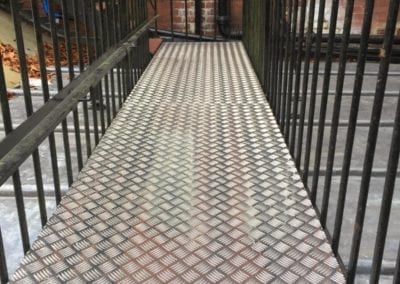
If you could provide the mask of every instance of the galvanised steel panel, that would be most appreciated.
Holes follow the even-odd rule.
[[[224,43],[165,43],[157,54],[69,192],[12,278],[16,282],[64,282],[68,281],[106,283],[122,282],[141,283],[204,283],[329,282],[344,283],[345,280],[298,174],[243,47],[239,42]]]

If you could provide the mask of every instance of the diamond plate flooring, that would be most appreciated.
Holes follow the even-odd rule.
[[[12,282],[84,283],[88,282],[101,283],[264,283],[268,282],[285,283],[302,282],[345,283],[344,278],[289,154],[243,46],[240,42],[224,43],[165,43],[160,49],[74,184],[12,278]]]

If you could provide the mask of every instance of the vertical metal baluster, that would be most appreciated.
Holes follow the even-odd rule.
[[[49,1],[49,16],[51,33],[55,62],[56,78],[58,90],[61,90],[63,87],[63,83],[60,63],[61,63],[59,51],[58,37],[56,27],[54,12],[54,3],[51,1]],[[68,183],[69,187],[73,181],[73,177],[71,160],[70,147],[68,133],[68,126],[67,121],[65,118],[62,122],[62,126],[64,146],[64,150],[65,154]]]
[[[125,102],[128,96],[130,87],[130,82],[131,76],[130,78],[129,63],[129,57],[127,52],[124,62],[124,73],[125,77],[124,88],[124,102]]]
[[[311,57],[311,53],[313,36],[314,22],[315,6],[316,2],[315,0],[311,0],[309,8],[308,27],[306,43],[306,47],[304,63],[304,70],[302,88],[300,114],[299,128],[298,135],[298,140],[295,157],[295,161],[297,169],[300,170],[301,159],[302,155],[304,128],[305,118],[306,112],[307,94],[308,90],[309,76]]]
[[[289,146],[290,125],[292,112],[292,102],[293,80],[293,74],[295,66],[295,53],[297,29],[298,10],[298,6],[299,0],[294,0],[293,14],[291,37],[290,58],[289,76],[288,89],[286,99],[286,114],[284,134],[285,141]]]
[[[174,11],[173,0],[170,0],[170,25],[172,41],[176,40],[174,38],[174,18],[173,20],[174,15]]]
[[[352,100],[347,131],[343,162],[342,167],[342,171],[339,189],[335,220],[334,230],[332,236],[332,247],[335,254],[339,254],[338,253],[345,203],[346,202],[347,190],[351,162],[355,135],[356,131],[359,108],[362,88],[363,84],[365,67],[367,58],[370,33],[373,17],[374,6],[375,0],[367,0],[365,4],[365,9],[358,56],[357,63],[357,69],[355,77]]]
[[[104,53],[103,47],[103,43],[104,36],[102,33],[102,16],[101,18],[102,10],[102,4],[95,0],[91,0],[92,4],[93,23],[95,39],[96,45],[95,43],[96,54],[97,59]],[[95,90],[95,98],[94,103],[96,106],[92,108],[96,111],[94,114],[97,118],[97,103],[99,105],[100,123],[102,136],[105,132],[105,122],[104,109],[103,94],[101,82],[96,86],[92,88]],[[96,11],[97,7],[96,6],[98,3],[99,12]],[[100,18],[100,22],[98,24],[98,18]],[[96,145],[99,144],[97,140]]]
[[[125,1],[126,5],[125,4],[126,11],[125,9],[126,20],[125,24],[126,28],[126,32],[125,36],[128,35],[132,28],[132,23],[131,18],[132,20],[132,16],[131,11],[132,13],[131,6],[132,0],[129,0]]]
[[[108,45],[108,35],[109,37],[108,31],[108,27],[106,27],[107,23],[107,1],[99,0],[100,11],[99,12],[100,27],[101,39],[103,49],[103,53],[107,51]]]
[[[90,90],[91,97],[92,111],[93,123],[94,133],[94,137],[95,145],[98,145],[100,137],[100,135],[98,125],[98,121],[97,102],[97,91],[96,87],[91,87]]]
[[[157,4],[158,0],[154,0],[154,14],[157,15],[158,13],[158,6]],[[155,24],[155,30],[157,34],[158,32],[158,19],[156,19]]]
[[[363,228],[370,183],[372,169],[375,152],[377,138],[378,134],[384,96],[391,55],[393,47],[393,42],[396,24],[400,0],[391,0],[389,6],[388,18],[385,31],[383,49],[384,55],[381,59],[378,78],[372,111],[370,126],[366,151],[361,182],[360,190],[354,229],[352,244],[349,261],[349,267],[347,277],[350,282],[353,282],[355,277]]]
[[[308,122],[306,138],[306,145],[304,159],[303,175],[302,176],[304,184],[308,187],[308,179],[311,153],[312,149],[313,129],[314,125],[313,123],[315,114],[315,110],[317,89],[319,78],[319,70],[321,55],[321,48],[323,27],[324,23],[325,9],[326,0],[320,0],[319,5],[319,10],[318,15],[317,32],[315,40],[315,50],[312,80],[311,85],[310,97],[308,118]]]
[[[147,1],[144,0],[142,1],[143,5],[142,4],[143,9],[140,10],[143,11],[142,16],[141,22],[143,22],[147,19],[149,18],[147,6]]]
[[[132,51],[132,64],[135,78],[134,83],[130,91],[131,92],[134,87],[139,79],[142,73],[143,60],[144,52],[140,52],[144,47],[144,38],[142,35],[141,38],[143,38],[143,40],[139,39],[138,43],[139,47],[133,48]],[[136,18],[140,20],[141,17],[140,8],[137,4],[136,9]],[[135,55],[134,50],[137,48],[139,56]],[[137,62],[134,61],[136,60]]]
[[[265,34],[266,38],[265,39],[265,46],[268,53],[266,59],[264,70],[265,82],[265,86],[268,103],[269,101],[271,104],[272,98],[272,86],[271,82],[272,72],[272,65],[274,53],[274,44],[273,46],[274,30],[273,28],[274,24],[274,13],[273,15],[275,1],[273,0],[274,1],[269,1],[266,5],[268,8],[268,26],[267,31]]]
[[[65,38],[65,42],[66,50],[67,60],[69,75],[69,80],[72,81],[75,77],[73,62],[72,55],[71,36],[69,24],[68,14],[68,10],[66,0],[61,0],[62,13],[63,27]]]
[[[399,140],[400,142],[400,96],[399,96],[394,124],[395,123],[389,155],[387,170],[383,192],[377,231],[375,245],[373,260],[370,279],[370,283],[378,283],[379,281],[380,273],[385,245],[386,238],[392,203],[395,185],[400,153]]]
[[[92,8],[91,10],[92,1],[88,0],[86,0],[82,2],[83,6],[82,5],[83,21],[83,25],[85,29],[85,39],[86,49],[88,64],[89,66],[96,58],[96,54],[92,54],[96,52],[96,44],[94,36],[94,31],[95,30],[91,31],[90,26],[89,13],[94,10]],[[94,28],[93,25],[92,28]]]
[[[137,27],[139,26],[140,22],[140,14],[138,13],[140,5],[140,0],[136,1],[133,1],[132,4],[132,11],[133,19],[135,24],[132,30],[132,31]]]
[[[81,39],[82,36],[80,31],[81,25],[79,14],[79,3],[83,3],[85,5],[84,1],[73,0],[72,5],[73,3],[74,22],[76,41],[78,53],[79,61],[79,69],[81,74],[84,71],[85,65],[83,57],[83,53]],[[88,158],[91,154],[91,140],[89,119],[88,104],[86,100],[83,100],[82,104],[83,106],[84,124],[85,130],[86,152]],[[86,47],[89,48],[89,46]],[[87,53],[88,55],[88,50]]]
[[[95,0],[90,0],[90,7],[92,15],[92,21],[91,26],[93,29],[93,34],[94,40],[93,38],[94,44],[94,52],[95,50],[94,57],[93,61],[94,60],[100,57],[102,53],[101,50],[101,45],[100,43],[101,41],[99,33],[99,29],[97,19],[96,5],[97,1]]]
[[[31,2],[32,9],[32,13],[34,25],[35,36],[37,44],[40,74],[41,74],[41,82],[44,102],[46,102],[50,99],[48,82],[47,79],[47,72],[46,68],[44,48],[43,44],[43,40],[41,32],[39,16],[37,1],[33,0]],[[59,172],[57,155],[57,151],[54,132],[49,135],[49,144],[51,160],[53,179],[54,189],[56,201],[57,204],[61,201],[61,192]]]
[[[107,127],[106,126],[106,118],[108,122],[107,113],[107,101],[105,97],[107,97],[106,82],[105,78],[103,78],[98,85],[99,99],[100,109],[100,113],[101,131],[103,136]],[[104,26],[104,9],[102,0],[99,0],[99,9],[98,13],[99,27],[99,33],[101,41],[101,54],[103,54],[107,49],[107,33]],[[130,26],[131,25],[131,21],[129,21]],[[131,12],[130,8],[128,11]],[[103,104],[106,103],[106,105]]]
[[[118,98],[118,102],[119,110],[122,106],[123,98],[123,93],[122,86],[123,82],[122,82],[124,76],[122,76],[122,81],[121,79],[121,64],[118,64],[117,67],[117,84]]]
[[[135,2],[136,4],[136,12],[137,24],[135,28],[139,26],[142,22],[141,15],[144,14],[140,12],[143,11],[144,11],[145,8],[143,7],[142,6],[143,1],[139,1]]]
[[[132,84],[133,76],[133,74],[131,66],[131,61],[130,50],[127,50],[126,55],[126,60],[125,64],[126,72],[126,77],[125,96],[125,100],[126,100],[130,92]]]
[[[116,101],[115,84],[115,77],[114,68],[110,70],[111,86],[111,94],[112,112],[112,117],[115,118],[116,116],[117,111],[116,106]]]
[[[111,122],[111,110],[110,95],[109,78],[108,80],[109,76],[107,74],[104,78],[104,90],[106,97],[106,111],[107,123],[107,127],[110,126]]]
[[[203,19],[202,21],[203,13],[202,4],[202,0],[198,0],[198,5],[199,13],[198,11],[200,23],[199,28],[199,36],[201,42],[203,39]]]
[[[194,0],[194,7],[195,25],[195,34],[200,34],[201,30],[201,20],[198,19],[201,19],[201,0]]]
[[[19,7],[20,3],[17,1],[11,1],[11,6],[10,4],[12,18],[13,20],[13,24],[15,31],[16,42],[18,51],[18,57],[20,64],[20,71],[23,90],[24,95],[24,99],[26,114],[29,117],[33,112],[33,108],[31,95],[29,81],[27,66],[27,63],[25,55],[25,49],[22,29],[21,25],[20,12]]]
[[[281,112],[282,92],[283,73],[284,61],[284,44],[285,42],[284,37],[285,39],[284,32],[284,22],[286,5],[286,1],[283,1],[279,7],[280,7],[279,12],[279,28],[280,26],[279,33],[279,48],[278,46],[279,51],[278,60],[279,64],[278,69],[277,90],[277,101],[275,110],[276,116],[276,120],[279,124]]]
[[[276,48],[275,57],[275,68],[273,84],[273,88],[275,96],[274,97],[274,105],[273,110],[276,118],[277,116],[278,118],[278,111],[280,98],[279,95],[280,95],[278,90],[279,88],[279,75],[282,49],[280,48],[281,44],[281,33],[280,12],[282,8],[282,6],[281,1],[277,1],[275,9],[276,9],[275,14],[276,28],[275,26],[276,31],[276,35],[275,44]]]
[[[120,39],[124,38],[126,34],[124,29],[125,25],[125,14],[126,10],[124,8],[123,2],[119,1],[118,4],[119,23],[119,35]]]
[[[214,14],[213,24],[214,26],[214,41],[218,40],[217,39],[217,30],[218,26],[217,19],[217,0],[214,0],[213,4]],[[185,4],[187,1],[188,0],[185,0]],[[187,26],[187,23],[186,24]]]
[[[118,17],[116,5],[117,5],[116,0],[112,0],[112,4],[111,2],[112,8],[112,12],[111,10],[112,16],[112,31],[111,29],[112,37],[112,44],[114,44],[118,43],[119,40],[118,35],[117,17]]]
[[[128,90],[127,83],[129,79],[127,73],[127,62],[126,64],[127,58],[125,57],[124,61],[123,59],[121,66],[122,64],[122,103],[124,103],[127,97]]]
[[[84,3],[84,2],[76,0],[72,0],[73,10],[74,26],[75,30],[76,44],[78,55],[78,61],[80,73],[84,72],[85,65],[83,57],[83,50],[81,40],[82,35],[81,32],[81,20],[79,14],[79,7],[80,7],[78,3]]]
[[[21,238],[23,249],[25,253],[30,249],[30,242],[24,203],[22,188],[20,178],[19,171],[16,171],[12,177],[14,188],[14,193],[15,197],[19,223]],[[4,127],[6,135],[12,132],[13,130],[11,114],[8,101],[6,86],[4,75],[3,64],[3,59],[0,53],[0,103],[3,120]]]
[[[106,18],[107,36],[108,40],[107,42],[107,46],[108,48],[112,47],[115,42],[114,37],[112,26],[113,19],[112,15],[111,0],[110,2],[106,2]],[[110,125],[112,120],[114,116],[112,114],[112,102],[113,104],[112,97],[113,99],[110,85],[113,79],[111,76],[111,71],[114,69],[111,69],[109,73],[105,76],[106,86],[107,92],[106,90],[107,96],[107,111],[108,125]]]
[[[138,46],[131,48],[129,52],[129,55],[131,67],[133,71],[133,76],[132,85],[129,89],[129,95],[139,79],[139,78],[141,74],[141,65],[142,67],[143,58],[142,58],[144,55],[142,51],[143,49],[143,42],[140,38],[137,44],[138,44]]]
[[[285,19],[285,65],[284,70],[283,89],[282,104],[281,111],[280,128],[282,133],[284,133],[286,116],[286,103],[288,91],[288,79],[290,55],[289,51],[291,44],[292,40],[290,30],[291,32],[292,18],[293,13],[292,10],[293,4],[293,0],[285,0],[289,2],[287,2],[287,12],[288,10],[287,17],[287,22]]]
[[[132,49],[132,54],[133,54],[132,58],[133,60],[135,59],[138,61],[136,62],[132,62],[135,67],[135,63],[137,67],[133,70],[135,70],[135,77],[134,86],[137,83],[141,75],[143,70],[142,69],[144,65],[144,59],[143,57],[145,56],[144,49],[144,42],[142,39],[140,43],[139,41],[139,46]],[[136,57],[135,54],[135,49],[136,51]]]
[[[184,4],[185,6],[185,34],[187,40],[188,38],[189,31],[188,22],[188,4],[187,0],[185,0]]]
[[[11,114],[7,95],[6,82],[4,73],[3,60],[1,52],[0,54],[0,101],[1,111],[3,119],[3,123],[6,135],[12,132],[13,128]]]
[[[308,17],[306,45],[306,51],[304,61],[304,70],[302,86],[300,112],[299,131],[297,145],[296,149],[295,158],[296,167],[300,172],[300,166],[302,153],[304,133],[304,124],[306,112],[307,100],[307,96],[309,76],[311,59],[311,52],[314,28],[315,1],[316,0],[311,0],[308,13]]]
[[[248,1],[244,1],[243,4],[243,21],[242,19],[243,27],[243,36],[242,40],[244,45],[246,49],[248,54],[250,55],[249,49],[248,38],[248,32],[249,34],[248,27]],[[217,10],[215,10],[216,12],[214,13],[217,13]]]
[[[271,66],[272,50],[273,50],[271,42],[273,29],[272,27],[273,21],[272,13],[273,1],[268,1],[265,5],[266,12],[267,18],[264,24],[268,27],[265,29],[264,48],[265,46],[264,65],[264,73],[263,71],[264,80],[263,85],[267,100],[271,102],[271,86],[270,82]],[[249,19],[251,26],[252,21]]]
[[[327,104],[328,99],[329,87],[331,76],[332,62],[333,58],[332,57],[334,45],[337,22],[339,4],[339,0],[333,0],[332,2],[330,23],[328,44],[326,57],[325,60],[325,69],[324,76],[320,109],[318,129],[316,149],[315,151],[314,170],[311,192],[311,201],[315,204],[317,194],[319,178],[320,167],[323,142],[324,135]]]
[[[112,0],[106,1],[105,20],[105,23],[107,35],[107,50],[114,44],[113,37],[113,33],[112,26],[113,28],[112,22],[113,24],[112,10],[111,5],[112,7],[112,1],[110,1]]]
[[[111,4],[112,6],[111,12],[112,16],[112,27],[111,31],[112,37],[112,45],[116,44],[119,40],[118,39],[116,21],[117,23],[117,17],[116,0],[112,0]],[[112,105],[112,110],[113,118],[115,118],[117,110],[116,105],[115,81],[115,76],[114,69],[119,67],[115,67],[111,69],[110,73],[111,85]]]
[[[146,37],[143,37],[143,39],[142,43],[138,48],[139,58],[139,62],[140,60],[138,71],[137,82],[138,82],[144,71],[146,62],[145,63],[146,59]]]
[[[136,67],[135,69],[135,65],[134,58],[135,58],[134,54],[137,49],[139,49],[136,47],[132,47],[134,48],[129,48],[128,53],[128,61],[129,69],[131,72],[130,79],[130,83],[128,93],[128,97],[136,83],[138,74],[138,71]],[[138,44],[141,44],[139,41]]]
[[[71,41],[70,39],[71,35],[69,25],[68,12],[66,0],[61,0],[62,11],[63,17],[63,23],[65,38],[66,49],[69,74],[69,80],[71,81],[75,78],[72,50]],[[73,109],[73,119],[75,135],[76,150],[77,154],[78,167],[79,171],[83,168],[82,147],[81,142],[80,131],[79,116],[77,108]]]
[[[333,107],[332,122],[327,161],[327,168],[325,177],[323,197],[322,198],[321,215],[320,217],[322,226],[325,227],[328,213],[330,196],[332,176],[336,149],[336,144],[340,114],[343,90],[345,76],[347,57],[352,21],[354,6],[354,0],[348,0],[346,3],[346,8],[342,39],[342,44],[339,62],[338,76],[336,82],[335,98]]]
[[[147,19],[149,18],[147,6],[147,1],[143,0],[143,5],[142,5],[143,7],[142,12],[143,10],[142,17],[141,21],[143,22]]]
[[[138,16],[137,25],[138,27],[142,22],[143,24],[144,19],[143,15],[144,15],[145,10],[148,10],[147,9],[144,4],[146,3],[141,0],[139,1],[138,2],[136,8],[137,6],[137,12]]]
[[[106,50],[111,46],[110,37],[110,33],[109,28],[110,24],[108,20],[109,18],[109,6],[108,2],[104,2],[106,3],[105,11],[104,9],[101,10],[102,20],[104,23],[103,28],[105,24],[105,27],[103,32],[104,36],[105,34],[106,40],[102,40],[105,42],[105,50]],[[111,123],[111,110],[110,95],[109,80],[109,76],[105,74],[104,81],[105,97],[106,105],[106,109],[107,129]]]
[[[272,42],[272,58],[271,56],[272,64],[272,69],[270,83],[271,81],[271,97],[270,95],[271,100],[270,101],[271,107],[273,111],[275,110],[277,93],[276,92],[276,81],[277,71],[278,57],[277,55],[279,51],[278,48],[278,40],[279,36],[278,27],[278,14],[277,16],[278,7],[280,0],[275,0],[277,1],[272,1],[273,4],[272,9],[272,19],[273,23],[272,28],[272,32],[273,34],[271,42]]]
[[[13,22],[13,24],[15,31],[16,41],[18,53],[18,57],[20,65],[20,71],[22,84],[24,95],[25,108],[27,117],[31,116],[33,113],[33,107],[28,74],[27,61],[25,55],[25,48],[22,29],[21,25],[20,12],[19,7],[20,3],[16,1],[11,1],[11,5],[10,5]],[[47,214],[46,203],[43,184],[41,165],[39,151],[35,150],[32,154],[36,184],[36,188],[38,196],[39,209],[41,218],[42,226],[47,222]]]
[[[130,17],[131,27],[129,32],[133,31],[136,27],[137,26],[137,22],[138,18],[136,16],[135,6],[137,5],[138,1],[130,1],[130,13],[131,11]]]
[[[300,18],[299,26],[298,45],[297,55],[296,70],[294,94],[292,116],[292,123],[290,135],[289,149],[293,158],[294,156],[296,138],[297,122],[298,108],[298,104],[300,88],[301,76],[301,72],[303,52],[303,46],[305,25],[306,13],[307,1],[301,1]]]
[[[96,43],[97,39],[95,35],[95,26],[91,26],[94,28],[94,31],[90,31],[89,26],[90,28],[90,23],[88,16],[89,10],[93,11],[90,6],[93,5],[93,1],[87,0],[83,3],[84,25],[85,29],[86,47],[88,62],[90,64],[95,60],[96,54],[93,54],[93,52],[96,53],[97,47]],[[92,109],[92,118],[93,122],[94,140],[96,146],[99,142],[98,121],[96,103],[96,90],[92,87],[90,89],[90,94]],[[93,37],[92,39],[91,41],[91,37]],[[92,32],[92,34],[89,33]]]
[[[109,26],[108,32],[109,36],[108,44],[109,48],[110,48],[117,43],[116,30],[115,21],[116,23],[115,12],[115,0],[111,0],[111,1],[107,3],[107,18],[108,22],[107,26]],[[110,96],[111,104],[110,108],[112,109],[113,114],[110,114],[111,120],[115,117],[115,112],[114,114],[115,106],[115,93],[112,92],[113,86],[110,86]],[[110,80],[110,84],[114,84],[114,71],[115,65],[110,71],[109,76]]]
[[[123,39],[127,34],[127,17],[128,19],[126,5],[124,5],[122,4],[127,2],[126,1],[124,2],[118,2],[120,3],[119,8],[120,6],[120,13],[121,17],[120,18],[121,30],[122,28],[121,39]]]
[[[130,32],[133,28],[133,13],[132,7],[133,3],[132,0],[128,0],[126,1],[127,9],[127,34],[131,33]]]
[[[253,59],[253,63],[255,67],[258,76],[261,82],[262,87],[267,101],[269,92],[267,83],[266,83],[269,78],[270,66],[269,55],[270,57],[270,45],[269,40],[271,32],[270,25],[270,11],[271,1],[264,1],[262,2],[252,2],[248,4],[248,10],[251,7],[257,6],[260,12],[253,16],[254,17],[247,16],[247,24],[248,37],[247,42],[248,48]],[[267,15],[264,18],[263,15]]]
[[[121,65],[119,62],[116,67],[117,82],[118,102],[118,108],[119,110],[122,106],[122,99],[121,72]],[[118,6],[115,10],[116,18],[119,25],[121,25],[121,15],[120,6],[121,6],[118,1]],[[120,28],[118,28],[116,33],[117,41],[119,42],[122,38],[120,31]],[[157,5],[157,0],[155,0],[155,5]],[[157,31],[157,27],[156,25],[156,29]],[[157,26],[157,21],[156,24]]]
[[[395,284],[400,283],[400,247],[399,245],[396,261],[395,271],[393,277],[393,283]]]
[[[6,260],[6,257],[4,249],[2,233],[1,228],[0,229],[0,283],[3,284],[4,284],[8,283],[9,279],[8,278],[8,272]]]
[[[101,133],[103,136],[105,133],[106,126],[105,125],[105,116],[104,111],[105,113],[103,94],[102,81],[100,81],[100,83],[94,88],[97,90],[98,94],[98,100],[95,102],[99,104],[100,119]]]
[[[89,66],[94,60],[95,56],[92,51],[95,51],[95,38],[91,39],[94,35],[89,33],[91,32],[89,27],[90,23],[88,15],[90,10],[91,10],[88,6],[92,5],[91,4],[90,0],[86,0],[82,2],[83,6],[82,7],[84,23],[85,35],[85,39],[87,58]]]
[[[140,18],[139,9],[141,2],[141,0],[137,0],[139,1],[132,1],[132,18],[135,24],[134,25],[132,31],[137,27],[139,26],[140,22]]]
[[[133,71],[131,67],[130,60],[131,59],[129,55],[130,51],[128,49],[127,54],[127,59],[125,63],[126,73],[126,84],[127,82],[125,93],[125,101],[128,96],[131,89],[133,77]],[[128,8],[129,14],[129,18],[131,18],[133,16],[129,13],[131,12]]]

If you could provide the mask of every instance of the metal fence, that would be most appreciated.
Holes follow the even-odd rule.
[[[266,1],[245,1],[244,14],[244,35],[243,40],[264,87],[266,95],[292,155],[308,189],[311,200],[319,212],[322,225],[331,239],[334,252],[341,260],[349,283],[354,282],[357,272],[368,274],[372,283],[378,282],[381,274],[392,275],[395,284],[400,282],[400,256],[396,253],[400,236],[397,228],[398,212],[392,205],[393,195],[398,200],[398,186],[395,192],[400,146],[400,108],[398,70],[399,39],[395,35],[400,0],[388,1],[386,22],[380,23],[385,26],[384,35],[372,35],[371,30],[377,1],[369,0],[365,1],[361,32],[357,34],[351,33],[354,26],[354,0],[342,2],[337,0],[327,1],[271,0]],[[344,12],[344,21],[338,18],[339,12]],[[370,195],[372,190],[376,198],[373,203]],[[384,255],[391,257],[382,264]],[[365,86],[372,86],[373,90],[365,90]],[[370,116],[364,120],[359,119],[364,115]],[[353,168],[357,164],[361,164],[361,168]],[[339,23],[344,25],[338,32]],[[388,239],[390,229],[392,238]],[[389,92],[388,85],[394,90]],[[366,222],[369,230],[365,230]]]
[[[23,253],[27,252],[31,244],[31,225],[26,213],[25,197],[30,194],[36,197],[42,226],[48,221],[48,202],[59,203],[64,192],[63,185],[69,187],[87,159],[91,154],[144,70],[150,59],[147,30],[154,20],[147,20],[147,0],[107,1],[90,0],[57,1],[43,1],[31,0],[28,7],[22,7],[19,1],[2,1],[2,7],[11,14],[14,28],[23,96],[15,97],[9,100],[4,71],[5,66],[0,55],[0,96],[2,119],[5,133],[4,139],[0,141],[0,186],[10,183],[12,190],[9,194],[15,200],[18,222],[11,230],[19,230]],[[40,91],[33,91],[29,74],[28,51],[24,44],[29,31],[33,32],[36,43],[34,55],[37,59],[40,76]],[[5,284],[8,280],[7,260],[13,252],[6,251],[3,241],[10,237],[3,233],[7,228],[2,227],[0,231],[0,282]],[[20,171],[21,167],[33,168],[27,179],[35,179],[35,192],[26,192]],[[53,181],[50,189],[44,186],[44,179]],[[48,79],[55,82],[55,90],[51,90]],[[51,177],[42,171],[51,167]],[[28,33],[23,27],[26,23],[28,27]],[[49,63],[49,56],[54,57],[53,61]],[[51,45],[50,53],[46,48]]]

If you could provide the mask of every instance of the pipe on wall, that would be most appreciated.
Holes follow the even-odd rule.
[[[229,13],[228,0],[218,0],[218,11],[217,22],[219,31],[222,36],[226,38],[241,38],[242,36],[242,32],[238,31],[232,31],[229,19]]]

